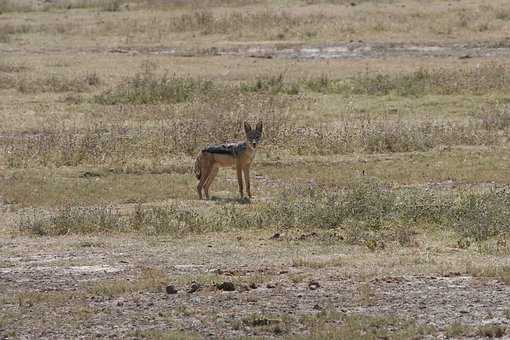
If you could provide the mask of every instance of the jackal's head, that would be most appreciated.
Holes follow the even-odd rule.
[[[263,122],[259,121],[256,126],[255,130],[252,129],[249,123],[245,122],[244,123],[244,127],[246,135],[246,140],[249,145],[253,148],[254,148],[261,142],[262,138],[262,123]]]

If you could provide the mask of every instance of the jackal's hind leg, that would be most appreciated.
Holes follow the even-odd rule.
[[[203,162],[201,165],[200,163],[201,169],[200,176],[201,174],[201,176],[197,186],[197,190],[199,197],[199,199],[202,199],[202,190],[204,187],[204,185],[211,171],[210,167],[204,166]]]
[[[206,199],[209,199],[209,189],[218,172],[219,168],[216,166],[214,166],[212,170],[210,172],[205,182],[204,189]]]

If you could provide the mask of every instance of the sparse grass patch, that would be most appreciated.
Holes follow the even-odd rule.
[[[466,272],[471,275],[476,277],[489,278],[497,279],[507,284],[510,284],[510,266],[504,265],[495,265],[479,266],[468,263],[466,267]]]
[[[287,119],[289,115],[285,108],[290,105],[283,100],[262,95],[252,96],[241,95],[188,105],[182,107],[176,106],[172,115],[157,121],[157,125],[150,124],[136,128],[127,128],[121,123],[104,124],[98,123],[85,128],[60,128],[52,126],[36,134],[9,134],[0,139],[0,153],[5,156],[2,160],[11,168],[39,166],[51,167],[76,166],[81,164],[114,166],[118,168],[126,169],[134,162],[148,162],[156,165],[174,155],[194,155],[206,145],[213,142],[219,143],[235,139],[242,139],[242,121],[260,119],[264,121],[264,145],[282,144],[286,132],[291,124]]]
[[[273,76],[262,76],[254,81],[241,83],[241,90],[248,92],[254,92],[263,91],[275,94],[279,93],[292,95],[307,91],[329,94],[340,94],[352,96],[358,95],[373,96],[390,96],[415,97],[427,95],[482,95],[498,91],[503,92],[510,84],[510,74],[505,65],[497,63],[487,63],[474,67],[451,69],[433,68],[429,69],[421,68],[415,71],[405,73],[387,74],[359,73],[354,76],[341,79],[334,79],[325,74],[297,80],[286,80],[283,73]]]
[[[241,322],[245,327],[256,328],[261,332],[270,333],[274,335],[281,335],[289,332],[291,325],[291,316],[287,315],[276,315],[278,316],[271,315],[251,314],[242,318]]]
[[[201,339],[201,336],[193,332],[181,331],[172,331],[164,330],[153,329],[149,330],[143,330],[145,331],[138,330],[130,333],[127,335],[136,338],[144,338],[158,340],[196,340]]]
[[[86,234],[123,231],[123,229],[127,229],[119,213],[113,207],[88,207],[66,206],[57,210],[53,215],[48,217],[33,215],[22,212],[19,217],[18,222],[18,226],[21,231],[41,236],[46,235],[63,235],[77,233],[82,233]]]
[[[0,16],[2,13],[17,12],[27,12],[32,10],[33,8],[30,4],[30,3],[25,1],[7,0],[0,0]]]
[[[106,280],[100,281],[89,286],[87,290],[89,294],[97,295],[107,297],[114,297],[129,293],[140,291],[148,292],[147,291],[161,292],[168,281],[168,278],[166,274],[157,268],[144,268],[141,272],[138,278],[132,281],[122,280]]]
[[[47,77],[35,79],[25,78],[16,79],[16,86],[17,90],[23,93],[52,92],[84,92],[90,90],[90,88],[98,86],[100,82],[99,76],[95,73],[89,73],[84,75],[72,78],[67,78],[63,76],[55,74],[48,75]]]
[[[314,317],[309,317],[302,321],[313,328],[310,335],[306,336],[297,336],[296,339],[378,339],[382,338],[401,339],[407,339],[415,337],[422,337],[426,335],[434,335],[436,331],[433,327],[418,325],[414,321],[405,319],[390,315],[386,315],[370,316],[358,314],[344,314],[333,311],[325,311],[319,313]]]
[[[343,266],[347,264],[347,261],[341,257],[325,260],[314,260],[306,258],[297,258],[292,261],[292,267],[304,267],[317,269],[331,267]]]
[[[0,73],[18,73],[26,71],[28,67],[22,63],[17,63],[2,61],[0,61]]]
[[[478,335],[483,337],[494,338],[500,338],[504,336],[507,332],[507,327],[503,325],[495,324],[485,324],[487,325],[483,325],[478,328]]]
[[[303,16],[293,15],[283,11],[275,11],[267,10],[243,13],[238,11],[227,14],[217,15],[205,9],[200,9],[192,12],[183,14],[172,20],[169,29],[175,32],[182,32],[191,31],[198,32],[203,35],[216,34],[228,34],[235,37],[243,37],[264,36],[273,40],[280,40],[293,37],[306,38],[306,33],[311,31],[327,19],[326,14],[312,14]]]
[[[196,210],[192,209],[184,210],[174,206],[162,207],[154,207],[144,208],[139,204],[130,218],[130,224],[134,230],[137,230],[150,235],[168,234],[176,236],[186,234],[190,232],[203,232],[207,224],[206,218]]]
[[[283,192],[277,200],[249,206],[231,203],[210,206],[206,208],[180,207],[173,205],[153,207],[139,205],[134,211],[122,216],[111,207],[66,207],[59,209],[50,217],[21,214],[18,221],[20,230],[39,235],[62,235],[70,233],[124,232],[138,232],[150,235],[168,234],[177,237],[191,233],[201,233],[213,231],[253,229],[270,227],[279,228],[297,228],[304,230],[312,228],[337,229],[341,239],[348,244],[362,245],[372,250],[384,249],[389,242],[397,242],[402,246],[414,246],[415,226],[438,226],[455,230],[461,239],[471,240],[483,248],[483,242],[496,238],[504,240],[509,233],[510,215],[505,208],[510,195],[506,189],[479,192],[471,190],[446,193],[441,191],[424,193],[416,189],[409,190],[405,189],[396,190],[373,178],[361,178],[340,191],[328,191],[317,188],[300,189]],[[297,258],[296,265],[313,266],[325,266],[336,265],[334,261],[323,263],[301,262]]]
[[[510,202],[510,192],[507,188],[499,190],[493,190],[483,193],[462,193],[451,211],[450,219],[454,228],[460,235],[474,239],[476,241],[484,241],[491,237],[510,233],[510,211],[506,208]]]
[[[82,299],[83,295],[79,292],[65,291],[51,291],[47,292],[31,291],[24,291],[16,294],[15,296],[15,300],[19,307],[25,308],[29,308],[41,304],[46,304],[52,306],[61,305],[69,302],[75,299]]]
[[[102,93],[93,98],[96,103],[107,105],[122,104],[151,104],[163,102],[166,103],[177,103],[191,101],[198,96],[207,95],[212,92],[215,86],[212,81],[196,79],[189,77],[168,76],[166,73],[159,77],[154,73],[155,69],[155,65],[150,63],[145,63],[143,67],[143,71],[138,73],[132,78],[128,79],[116,88]]]
[[[468,336],[474,332],[473,327],[471,326],[459,323],[455,323],[448,326],[445,331],[445,335],[448,337],[452,337],[454,338]]]

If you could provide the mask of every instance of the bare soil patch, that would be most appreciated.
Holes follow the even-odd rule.
[[[192,332],[206,338],[249,336],[275,337],[312,334],[320,319],[328,326],[341,327],[347,322],[344,316],[357,316],[407,319],[433,330],[435,336],[444,336],[451,326],[459,324],[476,336],[476,330],[485,325],[505,330],[509,322],[510,287],[497,279],[471,277],[462,271],[429,273],[392,274],[393,270],[383,269],[376,275],[362,276],[370,265],[361,265],[347,255],[333,254],[334,247],[323,247],[329,249],[320,256],[311,255],[308,259],[316,258],[315,264],[293,262],[298,247],[302,253],[314,252],[314,240],[290,242],[277,238],[269,238],[248,237],[254,246],[249,251],[241,236],[223,242],[215,236],[206,236],[182,242],[125,238],[84,238],[68,237],[44,240],[19,237],[2,241],[2,259],[0,266],[2,293],[0,333],[3,337],[41,338],[100,337],[135,338],[144,335],[153,336],[175,332]],[[336,313],[337,318],[321,319],[327,314]],[[168,294],[167,285],[172,285],[176,292]],[[383,257],[391,256],[385,250],[376,255]]]

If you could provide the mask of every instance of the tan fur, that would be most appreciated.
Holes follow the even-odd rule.
[[[249,178],[250,168],[255,156],[256,151],[251,135],[256,131],[261,135],[262,131],[262,123],[258,122],[256,130],[251,130],[250,124],[245,123],[246,138],[245,142],[247,147],[236,155],[226,154],[211,153],[204,150],[199,153],[195,162],[194,171],[196,176],[199,181],[197,187],[197,191],[200,199],[202,199],[202,190],[204,191],[206,199],[209,199],[209,189],[220,168],[227,167],[231,167],[236,169],[240,195],[244,199],[243,184],[242,176],[244,175],[247,197],[252,197]]]

